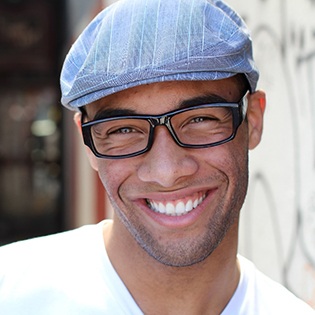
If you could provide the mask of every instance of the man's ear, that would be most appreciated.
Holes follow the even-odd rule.
[[[86,151],[91,167],[96,171],[98,171],[98,168],[97,159],[90,149],[89,147],[85,146]],[[82,132],[81,123],[82,113],[80,112],[76,112],[74,116],[74,121],[78,131],[81,137],[82,137]]]
[[[266,104],[266,97],[264,91],[256,91],[255,93],[249,94],[248,99],[247,122],[248,120],[249,143],[249,149],[254,149],[260,142],[263,130],[263,120]]]

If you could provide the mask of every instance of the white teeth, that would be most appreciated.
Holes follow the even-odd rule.
[[[176,215],[180,215],[185,212],[185,206],[184,202],[179,202],[176,206],[175,213]]]
[[[194,202],[193,207],[194,208],[195,208],[199,205],[197,204],[202,202],[196,199]]]
[[[165,209],[166,207],[166,214],[173,215],[175,214],[175,208],[173,204],[169,203],[167,203]],[[160,212],[159,210],[158,208],[158,212]]]
[[[160,213],[166,213],[166,209],[164,205],[161,203],[159,203],[157,208],[158,208]]]
[[[179,203],[173,202],[167,202],[166,205],[161,202],[158,202],[147,200],[147,202],[151,209],[155,211],[155,212],[162,213],[172,216],[178,216],[186,214],[198,206],[205,199],[205,195],[204,195],[199,198],[194,199],[189,199],[186,203],[186,205],[183,201],[177,202]]]
[[[197,207],[198,205],[198,200],[195,200],[194,204],[192,200],[189,200],[186,204],[186,211],[188,211],[188,212]]]

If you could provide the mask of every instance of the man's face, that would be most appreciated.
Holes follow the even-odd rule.
[[[222,145],[210,148],[196,149],[181,148],[174,141],[166,128],[162,126],[156,128],[154,142],[150,151],[140,156],[118,160],[100,159],[90,155],[93,167],[97,170],[111,201],[115,212],[113,229],[117,235],[125,235],[125,241],[134,240],[151,256],[165,265],[178,266],[188,266],[201,261],[210,255],[220,243],[231,226],[237,223],[240,209],[244,200],[247,188],[248,178],[248,126],[245,121],[240,127],[234,140]],[[230,102],[238,102],[241,97],[239,87],[233,78],[219,81],[191,82],[166,82],[140,86],[114,94],[87,106],[88,119],[91,120],[104,109],[111,109],[131,110],[138,114],[162,114],[176,109],[184,101],[210,96]],[[190,205],[193,204],[194,210],[176,215],[167,213]]]

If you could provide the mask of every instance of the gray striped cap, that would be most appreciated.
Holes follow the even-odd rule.
[[[71,109],[83,106],[113,93],[136,86],[154,82],[188,80],[217,80],[227,78],[239,73],[244,73],[249,83],[251,92],[255,91],[259,74],[253,60],[251,39],[247,28],[243,20],[229,7],[221,1],[211,0],[120,0],[102,11],[85,29],[73,45],[65,60],[61,74],[62,104]]]

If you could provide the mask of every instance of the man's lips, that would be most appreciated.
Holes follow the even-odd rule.
[[[187,214],[201,204],[208,194],[205,192],[197,192],[190,196],[183,198],[175,200],[162,200],[146,199],[146,202],[150,209],[152,209],[154,212],[164,214],[170,216],[181,216]]]

